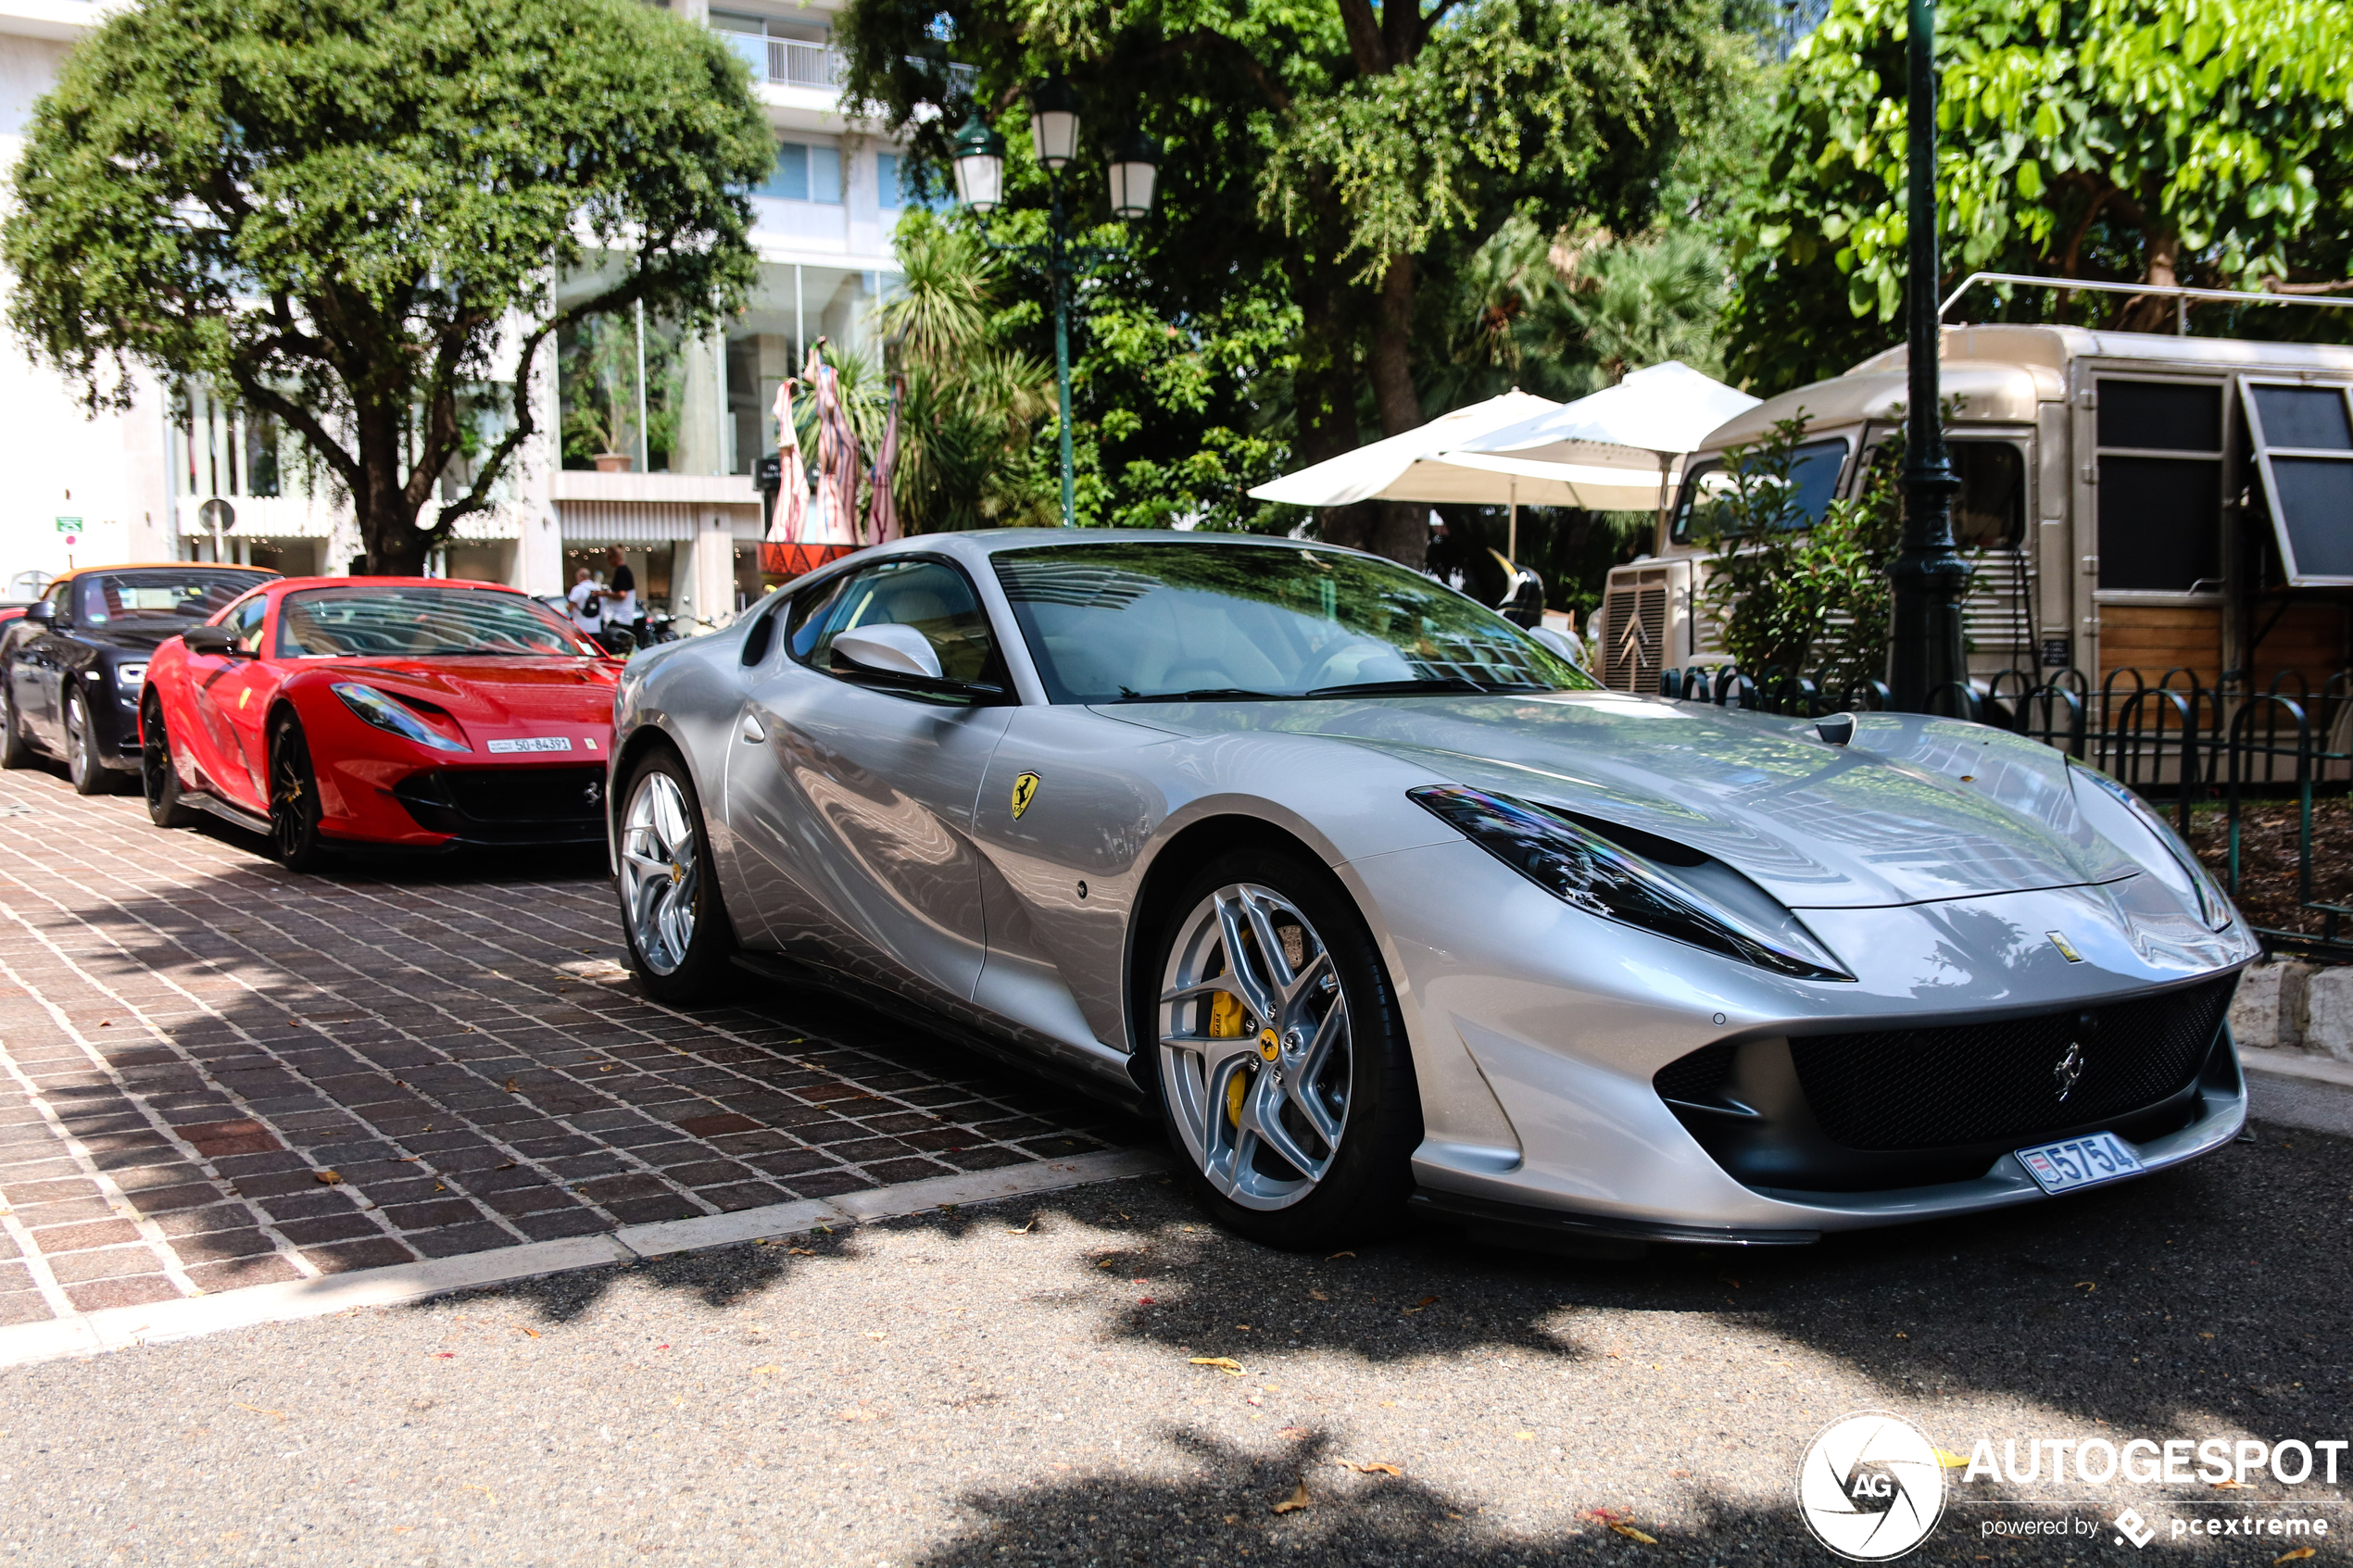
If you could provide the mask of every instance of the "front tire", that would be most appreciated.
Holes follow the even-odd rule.
[[[145,695],[141,721],[141,767],[143,792],[152,822],[161,829],[182,829],[194,825],[199,812],[182,802],[181,784],[170,752],[169,734],[161,696],[151,687]]]
[[[1164,1125],[1197,1199],[1217,1223],[1262,1243],[1292,1249],[1326,1248],[1391,1222],[1411,1190],[1410,1156],[1423,1135],[1419,1098],[1399,1007],[1368,929],[1346,893],[1324,869],[1284,850],[1236,849],[1217,856],[1168,900],[1156,938],[1141,949],[1136,1015],[1143,1023]]]
[[[328,855],[321,833],[321,808],[313,767],[300,721],[289,711],[271,722],[269,744],[271,848],[273,858],[289,872],[302,873],[319,870]]]
[[[721,896],[698,799],[685,763],[675,753],[663,747],[648,754],[631,770],[622,797],[617,887],[632,965],[645,992],[658,1001],[687,1006],[712,998],[727,977],[736,944]]]
[[[34,759],[34,750],[25,733],[17,704],[12,678],[0,676],[0,769],[16,770],[31,766]]]
[[[76,793],[86,797],[110,793],[114,782],[109,771],[98,758],[88,703],[78,687],[67,690],[63,715],[67,766],[69,780]]]

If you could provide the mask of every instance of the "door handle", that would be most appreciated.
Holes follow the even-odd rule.
[[[743,718],[739,731],[741,738],[747,743],[757,744],[763,742],[766,737],[765,733],[755,715],[748,713]]]

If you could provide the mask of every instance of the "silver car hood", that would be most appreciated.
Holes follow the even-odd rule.
[[[1737,868],[1791,908],[1865,908],[2116,882],[2140,869],[2131,855],[2096,834],[2079,809],[2063,755],[2043,745],[1980,725],[1900,714],[1861,713],[1851,746],[1829,746],[1807,721],[1610,693],[1564,693],[1535,696],[1458,696],[1105,706],[1103,715],[1180,734],[1282,734],[1378,750],[1455,783],[1529,798],[1677,841]]]

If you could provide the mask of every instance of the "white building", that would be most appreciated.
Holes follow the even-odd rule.
[[[798,6],[776,0],[673,0],[679,12],[718,30],[749,64],[779,149],[770,179],[752,194],[761,277],[746,311],[713,334],[683,339],[658,320],[605,320],[566,334],[533,377],[544,436],[517,453],[494,511],[466,519],[435,570],[552,594],[568,586],[576,564],[603,570],[609,546],[624,548],[644,597],[688,621],[721,621],[760,589],[756,548],[762,511],[752,476],[760,455],[775,450],[773,397],[816,336],[869,348],[872,307],[897,275],[890,239],[902,200],[899,147],[842,113],[842,59],[827,42],[837,0]],[[0,597],[29,597],[39,581],[73,564],[222,557],[297,574],[346,572],[361,547],[348,507],[308,490],[300,443],[265,419],[237,415],[195,386],[170,389],[145,381],[130,411],[83,418],[68,385],[12,341],[0,344],[0,431],[9,483],[0,486]],[[105,14],[92,0],[0,0],[0,159],[11,165],[64,53]],[[234,519],[217,537],[202,508],[222,500]],[[564,297],[594,285],[585,278],[566,281]]]

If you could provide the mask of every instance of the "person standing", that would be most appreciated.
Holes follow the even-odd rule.
[[[587,567],[576,569],[574,584],[567,596],[574,626],[584,633],[592,633],[601,631],[603,624],[602,596]]]
[[[636,595],[634,573],[619,546],[612,546],[608,552],[609,567],[604,610],[604,625],[629,630],[635,637],[643,631],[639,623],[641,612]]]

